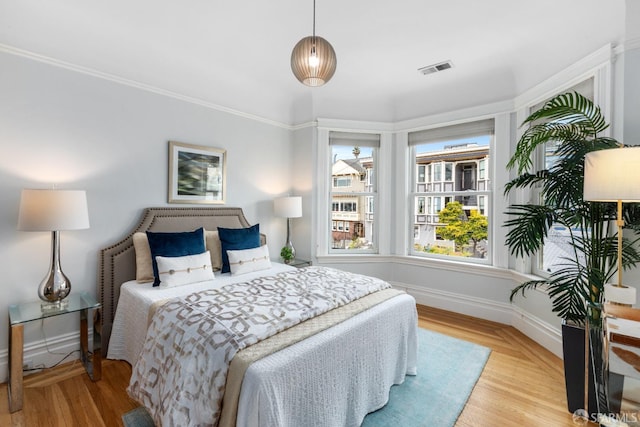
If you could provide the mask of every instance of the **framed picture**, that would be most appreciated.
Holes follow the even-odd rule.
[[[226,196],[226,150],[189,144],[169,140],[169,182],[168,203],[223,204]]]

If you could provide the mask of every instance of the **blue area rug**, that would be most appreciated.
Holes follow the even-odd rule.
[[[392,387],[387,405],[365,417],[362,427],[449,427],[454,425],[484,368],[490,353],[488,348],[423,329],[418,328],[418,376],[406,376],[404,383]],[[139,407],[123,415],[124,427],[153,427],[154,423],[144,408]]]
[[[418,328],[418,372],[416,376],[407,376],[401,385],[392,386],[387,405],[365,417],[362,427],[385,427],[390,426],[423,427],[447,427],[454,426],[486,364],[491,350],[485,347],[420,328]]]

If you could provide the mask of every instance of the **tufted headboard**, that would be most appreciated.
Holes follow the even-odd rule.
[[[245,228],[250,226],[240,208],[225,207],[199,208],[146,208],[140,221],[123,240],[103,249],[99,253],[98,288],[98,298],[102,305],[102,350],[106,355],[113,322],[120,293],[120,287],[123,283],[136,278],[136,270],[135,253],[133,243],[133,234],[137,232],[153,231],[158,232],[170,232],[191,231],[200,227],[210,230],[215,230],[219,227],[230,228]],[[261,243],[266,244],[266,237],[261,235]]]

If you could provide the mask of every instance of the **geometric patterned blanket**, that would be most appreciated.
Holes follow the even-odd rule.
[[[377,291],[391,287],[388,283],[379,279],[324,267],[313,266],[272,276],[258,278],[244,283],[232,284],[170,300],[157,310],[149,327],[143,350],[133,368],[128,393],[149,411],[157,426],[216,426],[219,420],[229,364],[236,353],[246,347],[311,318]]]

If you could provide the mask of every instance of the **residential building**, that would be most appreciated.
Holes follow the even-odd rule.
[[[415,196],[414,239],[414,244],[418,250],[435,245],[453,247],[453,242],[442,239],[437,233],[437,229],[446,225],[441,222],[438,214],[449,203],[455,201],[461,204],[467,218],[473,209],[486,217],[489,203],[487,195],[476,195],[475,191],[485,191],[489,189],[490,181],[488,168],[489,154],[489,146],[480,146],[474,143],[463,143],[465,144],[445,145],[441,151],[433,151],[416,154],[416,193],[435,194]],[[460,194],[466,192],[472,194]]]

